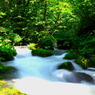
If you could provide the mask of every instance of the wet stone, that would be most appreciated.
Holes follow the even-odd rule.
[[[89,75],[85,73],[79,72],[71,72],[73,73],[68,76],[65,76],[65,80],[68,82],[77,83],[86,82],[90,83],[94,83],[94,79]]]

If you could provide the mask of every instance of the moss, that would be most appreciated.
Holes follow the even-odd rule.
[[[10,66],[4,66],[1,62],[0,65],[0,79],[6,79],[10,77],[11,79],[12,73],[13,73],[17,71],[18,70],[14,67]]]
[[[78,54],[77,54],[73,52],[69,52],[69,53],[65,55],[64,59],[71,59],[69,60],[73,59],[77,59],[78,58]]]
[[[93,58],[89,58],[89,59],[84,57],[84,56],[79,55],[73,52],[69,52],[69,53],[65,55],[64,59],[70,59],[68,60],[75,59],[75,62],[83,68],[86,69],[89,67],[95,67],[95,63],[94,65],[95,59]]]
[[[8,73],[15,72],[17,69],[15,67],[9,66],[4,66],[2,70],[3,75],[4,73]]]
[[[34,55],[38,56],[45,57],[53,55],[53,52],[50,50],[43,49],[41,48],[37,48],[36,50],[32,50],[32,55],[36,56]]]
[[[65,62],[59,65],[58,68],[59,69],[65,69],[70,70],[74,70],[74,68],[71,62],[67,61],[69,62]]]

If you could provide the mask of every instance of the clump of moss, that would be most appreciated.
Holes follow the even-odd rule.
[[[9,66],[4,66],[1,62],[0,65],[0,74],[4,74],[14,72],[17,70],[15,67]]]
[[[45,57],[53,55],[53,51],[52,50],[48,50],[40,48],[35,49],[37,50],[32,50],[32,53],[35,57],[35,55],[38,56]]]
[[[10,66],[4,66],[1,62],[0,64],[0,79],[8,78],[9,74],[10,75],[15,72],[18,70],[14,67]],[[7,75],[8,75],[8,76],[7,76]]]
[[[2,70],[2,73],[8,73],[15,72],[17,69],[15,67],[9,66],[4,66]]]
[[[70,70],[74,70],[74,68],[71,62],[67,61],[69,62],[64,62],[58,66],[58,69],[65,69]]]
[[[76,54],[75,52],[69,52],[69,53],[65,55],[64,59],[69,59],[70,60],[75,59],[75,62],[79,65],[84,69],[88,69],[87,68],[92,66],[93,67],[94,66],[95,68],[95,63],[93,66],[92,62],[93,63],[89,57],[89,59],[84,57],[84,56]]]
[[[69,53],[65,55],[64,59],[71,59],[69,60],[73,59],[77,59],[78,58],[78,54],[77,54],[73,52],[69,52]]]

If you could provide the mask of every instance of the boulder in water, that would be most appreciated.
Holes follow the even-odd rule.
[[[83,81],[91,83],[94,83],[94,79],[89,75],[85,73],[81,72],[71,72],[73,73],[69,75],[71,76],[65,76],[65,79],[67,82],[80,83]]]
[[[67,61],[69,62],[64,62],[58,66],[58,69],[65,69],[70,70],[74,70],[74,68],[71,62]]]
[[[34,56],[47,57],[53,55],[53,51],[52,50],[48,50],[40,48],[35,49],[37,50],[32,50],[32,55]]]
[[[80,72],[77,72],[73,74],[76,76],[78,82],[84,81],[92,83],[94,82],[93,78],[89,75],[85,73]]]

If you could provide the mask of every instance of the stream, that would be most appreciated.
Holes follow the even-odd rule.
[[[49,57],[44,57],[32,56],[32,54],[30,50],[26,47],[22,47],[18,46],[14,48],[16,48],[18,54],[16,55],[14,60],[3,63],[6,64],[8,66],[12,66],[16,68],[17,68],[18,72],[13,74],[17,78],[12,78],[11,81],[14,81],[14,86],[19,90],[29,95],[95,95],[95,85],[94,83],[92,84],[85,81],[80,81],[80,83],[75,82],[71,79],[77,80],[73,74],[72,73],[72,72],[64,69],[57,70],[57,66],[63,62],[65,62],[69,61],[62,58],[66,55],[66,54],[64,50],[59,50],[59,53],[55,53],[55,54]],[[85,70],[84,70],[79,66],[75,63],[74,64],[74,60],[68,60],[71,61],[72,62],[74,67],[74,71],[73,72],[82,72],[87,74],[90,75],[95,81],[95,71]],[[67,78],[71,81],[67,81],[66,79]]]

